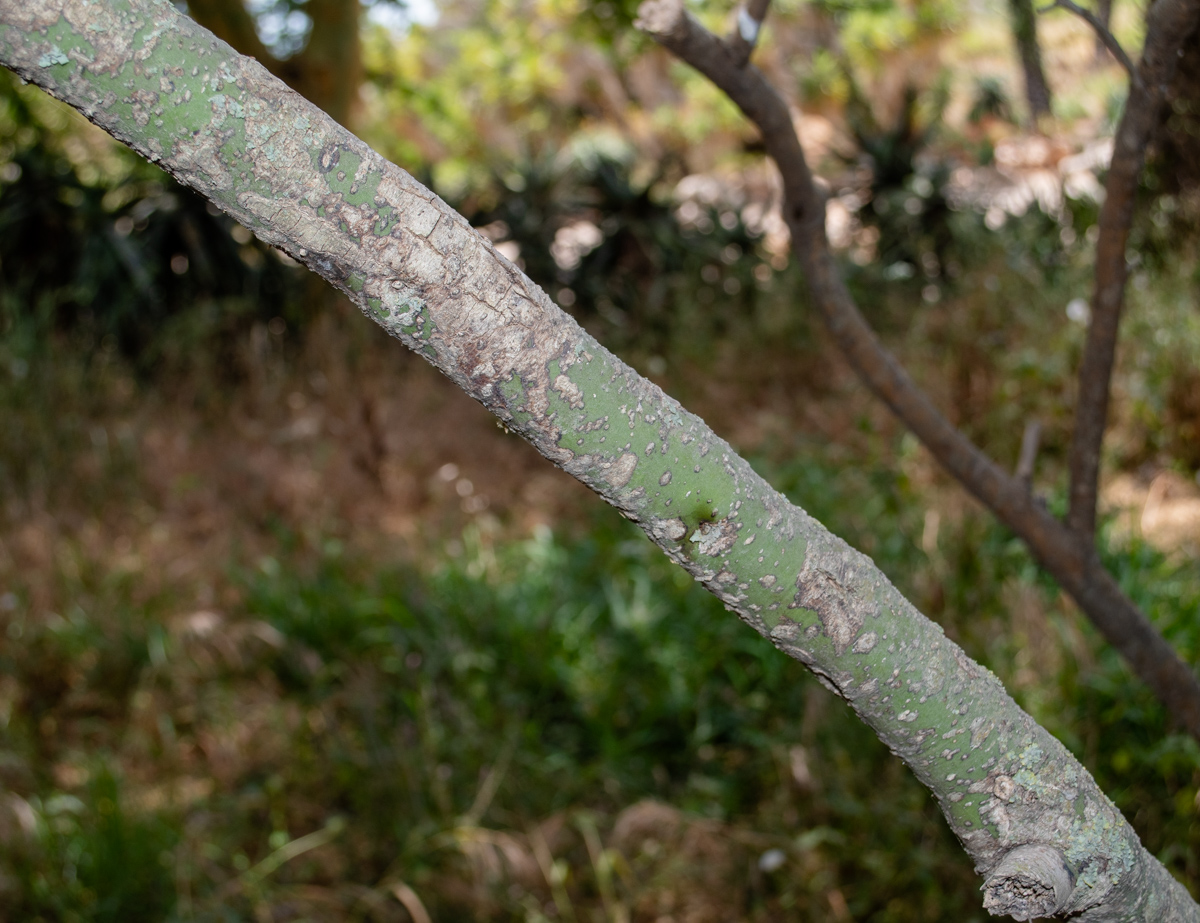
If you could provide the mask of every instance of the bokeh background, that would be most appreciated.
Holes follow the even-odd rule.
[[[623,521],[288,260],[56,103],[0,72],[0,918],[16,921],[678,921],[983,921],[978,881],[928,795],[837,699],[724,611]],[[779,214],[779,186],[756,137],[724,98],[634,30],[632,0],[441,0],[408,6],[340,0],[196,0],[192,13],[215,24],[449,201],[603,342],[706,419],[790,497],[862,550],[1089,767],[1159,859],[1200,894],[1200,755],[1015,540],[950,481],[854,378],[807,305]],[[1004,465],[1013,465],[1027,423],[1044,427],[1033,487],[1055,511],[1064,507],[1065,461],[1104,171],[1126,81],[1083,23],[1060,11],[1037,20],[1051,112],[1033,118],[1007,5],[993,0],[779,0],[755,59],[794,106],[808,154],[830,191],[829,233],[865,314],[951,418]],[[1104,460],[1102,552],[1122,584],[1191,663],[1200,657],[1200,273],[1197,269],[1199,103],[1182,98],[1154,148],[1131,244],[1133,271]],[[1140,46],[1143,6],[1116,0],[1111,24],[1127,48]],[[731,4],[700,1],[695,14],[725,31]]]

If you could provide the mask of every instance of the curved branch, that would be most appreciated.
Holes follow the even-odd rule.
[[[1156,0],[1147,13],[1147,31],[1142,59],[1130,82],[1129,94],[1115,138],[1113,154],[1105,186],[1106,194],[1099,218],[1091,317],[1080,367],[1074,427],[1069,456],[1070,476],[1068,526],[1080,541],[1090,546],[1094,541],[1102,445],[1106,425],[1118,332],[1128,274],[1126,249],[1134,214],[1139,178],[1144,165],[1145,152],[1185,40],[1194,35],[1200,15],[1199,0]]]
[[[1050,572],[1183,727],[1200,739],[1200,681],[1100,564],[1093,550],[1079,543],[1069,529],[1040,506],[1018,478],[1011,477],[946,420],[880,341],[862,316],[844,284],[824,233],[825,203],[808,167],[787,104],[754,66],[740,66],[725,44],[683,11],[681,0],[647,0],[640,9],[639,26],[718,86],[760,130],[767,150],[782,174],[785,200],[784,216],[792,232],[793,251],[803,267],[813,299],[833,337],[862,380],[912,430],[934,457],[961,483],[1026,543],[1038,561]]]
[[[1200,922],[1200,906],[1139,843],[1131,827],[1064,747],[1015,705],[999,683],[910,605],[872,564],[776,492],[701,421],[603,348],[441,200],[272,76],[181,15],[165,0],[0,0],[0,62],[69,104],[339,288],[373,320],[422,355],[546,456],[637,523],[649,538],[776,647],[807,665],[861,717],[935,795],[950,825],[987,881],[988,907],[1015,915],[1050,909],[1099,921]]]
[[[1072,13],[1083,19],[1093,30],[1097,38],[1113,55],[1126,71],[1132,80],[1137,78],[1137,69],[1130,58],[1113,34],[1095,14],[1070,0],[1055,0],[1050,4],[1037,12],[1043,13],[1056,9],[1062,9]]]

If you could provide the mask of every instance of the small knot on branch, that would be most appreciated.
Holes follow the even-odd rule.
[[[983,884],[984,908],[991,914],[997,916],[1008,915],[1017,920],[1024,921],[1053,916],[1065,909],[1073,887],[1072,877],[1062,854],[1055,848],[1039,844],[1028,844],[1009,851]]]

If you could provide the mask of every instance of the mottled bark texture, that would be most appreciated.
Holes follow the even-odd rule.
[[[656,0],[641,5],[639,25],[677,56],[699,70],[728,96],[761,131],[766,151],[779,168],[784,188],[784,215],[792,234],[793,251],[803,270],[814,303],[831,334],[861,379],[912,431],[943,466],[1025,542],[1041,564],[1050,572],[1183,727],[1200,740],[1200,681],[1104,569],[1090,543],[1080,542],[1072,531],[1040,505],[1019,478],[1010,476],[946,419],[877,338],[847,290],[825,236],[825,201],[807,165],[787,104],[754,66],[742,64],[728,46],[685,13],[680,0]],[[1158,0],[1163,5],[1194,3],[1198,0]]]
[[[754,629],[816,672],[933,791],[949,823],[986,879],[985,899],[992,912],[1073,912],[1088,920],[1200,921],[1200,909],[1140,843],[1130,826],[1066,749],[1017,707],[994,676],[971,660],[907,602],[870,562],[776,492],[700,420],[601,347],[447,205],[266,72],[181,15],[166,0],[0,0],[0,62],[64,100],[342,290],[364,313],[429,361],[559,466],[593,488]],[[1030,845],[1044,848],[1041,862],[1019,862],[1009,856]]]
[[[254,18],[247,9],[244,0],[188,0],[188,10],[195,20],[242,53],[254,57],[272,73],[343,125],[352,127],[355,106],[362,77],[360,33],[361,0],[308,0],[303,9],[313,25],[301,51],[283,59],[277,58],[259,39]]]

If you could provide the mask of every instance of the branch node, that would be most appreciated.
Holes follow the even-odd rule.
[[[984,908],[991,914],[997,916],[1009,915],[1017,920],[1024,921],[1053,916],[1065,909],[1073,889],[1072,876],[1060,851],[1052,847],[1040,844],[1026,844],[1009,851],[988,877],[982,887],[984,894]]]

